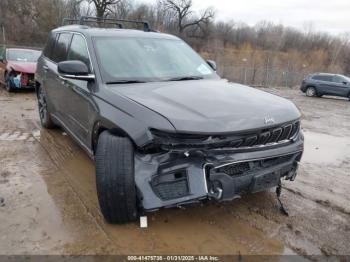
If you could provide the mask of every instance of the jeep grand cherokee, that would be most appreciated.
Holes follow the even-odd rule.
[[[262,191],[278,185],[281,179],[294,180],[303,149],[303,137],[300,127],[300,113],[292,102],[280,97],[242,85],[228,82],[217,75],[214,62],[204,60],[184,42],[177,37],[152,31],[145,22],[143,30],[100,28],[85,25],[88,19],[83,17],[77,24],[60,27],[51,32],[43,54],[39,60],[36,78],[36,86],[41,123],[44,128],[62,127],[95,160],[97,192],[101,210],[106,220],[112,223],[123,223],[136,220],[141,212],[158,210],[163,207],[174,207],[209,199],[221,201],[234,199],[245,193]]]

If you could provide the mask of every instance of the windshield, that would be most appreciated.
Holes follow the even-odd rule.
[[[350,82],[350,78],[346,76],[343,76],[347,82]]]
[[[40,51],[32,50],[28,50],[12,49],[8,49],[7,54],[7,60],[11,61],[30,62],[37,62],[38,58],[40,57],[41,53]]]
[[[180,40],[175,40],[151,38],[121,38],[102,37],[93,39],[98,58],[102,76],[107,83],[122,81],[156,81],[179,80],[184,79],[184,80],[208,78],[219,78],[216,74],[202,58],[185,43]]]

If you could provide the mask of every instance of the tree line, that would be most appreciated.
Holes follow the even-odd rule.
[[[268,85],[271,81],[273,73],[275,79],[288,75],[287,81],[292,85],[297,84],[305,74],[315,72],[330,72],[350,75],[350,48],[349,44],[350,36],[345,33],[341,36],[333,36],[326,33],[309,30],[302,31],[297,29],[264,21],[251,26],[239,21],[216,21],[215,16],[215,8],[209,7],[204,10],[194,10],[192,0],[158,0],[153,4],[143,3],[139,1],[124,0],[0,0],[0,24],[5,30],[7,44],[42,47],[45,42],[49,31],[61,25],[64,17],[77,18],[83,15],[92,15],[100,17],[115,17],[123,19],[146,20],[150,23],[153,29],[177,35],[187,42],[205,57],[217,60],[220,74],[232,80],[243,81],[252,84],[259,84]],[[1,39],[0,44],[5,40]]]

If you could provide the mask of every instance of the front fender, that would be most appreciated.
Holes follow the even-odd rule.
[[[149,130],[151,128],[156,128],[164,130],[168,130],[174,132],[174,128],[168,120],[157,113],[146,108],[125,98],[120,96],[121,97],[114,97],[113,105],[101,98],[95,98],[97,110],[93,125],[92,137],[92,141],[94,141],[98,135],[100,129],[115,129],[129,137],[137,147],[141,147],[149,143],[153,138]]]

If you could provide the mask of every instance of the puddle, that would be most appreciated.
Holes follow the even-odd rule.
[[[341,137],[333,136],[326,134],[318,133],[304,130],[305,142],[305,148],[303,157],[302,162],[315,164],[326,165],[339,165],[343,162],[349,160],[350,156],[350,133],[348,137]]]

